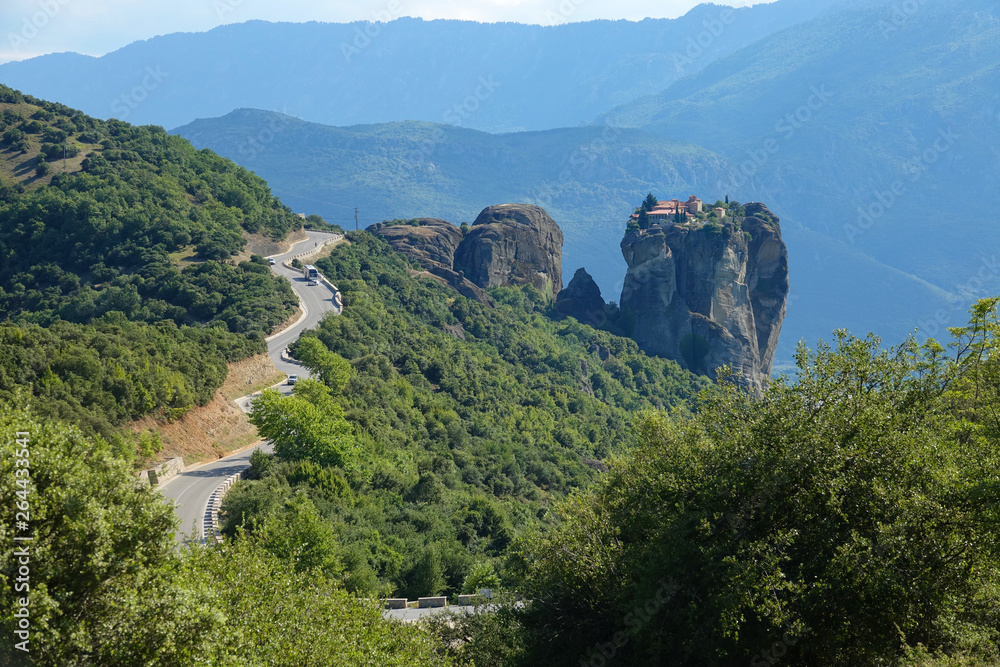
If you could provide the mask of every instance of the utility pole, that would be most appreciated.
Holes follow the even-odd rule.
[[[354,208],[354,214],[356,226],[356,231],[358,231],[358,208]]]

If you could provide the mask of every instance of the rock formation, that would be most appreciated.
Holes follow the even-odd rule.
[[[403,252],[429,272],[467,297],[490,303],[484,289],[495,286],[532,285],[553,298],[561,288],[561,252],[563,237],[561,230],[541,207],[523,204],[506,204],[484,208],[467,234],[447,221],[430,218],[420,218],[400,223],[381,223],[370,226],[366,230],[386,239],[394,249]]]
[[[367,231],[381,236],[390,243],[395,250],[402,252],[425,267],[430,266],[440,266],[451,269],[455,251],[462,239],[463,235],[459,228],[444,220],[432,218],[419,218],[401,223],[379,223],[368,227]]]
[[[600,288],[584,268],[579,268],[566,288],[559,292],[556,301],[556,308],[561,314],[574,317],[580,322],[597,327],[603,326],[607,322],[606,305],[601,294]]]
[[[717,368],[729,364],[741,384],[758,390],[769,375],[786,306],[788,287],[787,253],[776,217],[763,204],[746,204],[747,217],[718,223],[663,224],[628,233],[620,245],[628,267],[620,303],[624,327],[644,351],[675,360],[689,370],[715,378]]]
[[[561,253],[564,235],[551,217],[539,206],[523,204],[505,204],[487,207],[480,213],[469,232],[456,250],[453,269],[463,272],[470,281],[483,288],[506,285],[532,285],[553,299],[561,289]]]
[[[463,238],[463,233],[458,227],[444,220],[432,218],[419,218],[401,223],[378,223],[370,226],[365,230],[382,237],[396,250],[403,253],[416,262],[430,274],[465,296],[488,304],[489,300],[484,291],[452,268],[455,252]]]

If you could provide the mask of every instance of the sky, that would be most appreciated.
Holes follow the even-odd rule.
[[[28,58],[48,53],[70,51],[92,55],[102,55],[136,41],[174,32],[201,32],[222,25],[256,19],[293,22],[322,21],[326,22],[385,21],[404,16],[472,20],[486,22],[507,21],[546,25],[600,19],[676,18],[698,4],[698,0],[172,0],[0,0],[0,63]],[[744,6],[754,4],[753,0],[716,0],[717,4]]]

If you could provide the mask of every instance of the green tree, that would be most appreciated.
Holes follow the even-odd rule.
[[[638,214],[638,228],[642,230],[648,229],[650,226],[650,220],[647,211],[643,209]]]
[[[254,400],[250,420],[257,428],[260,436],[274,442],[274,449],[279,458],[291,461],[305,459],[314,461],[323,465],[331,465],[350,470],[354,464],[355,440],[339,406],[334,403],[327,412],[298,396],[285,397],[275,390],[266,390]]]
[[[316,374],[325,385],[336,395],[341,393],[351,377],[353,369],[349,363],[339,355],[330,351],[316,336],[302,336],[294,346],[293,352],[300,361],[311,371]]]
[[[342,569],[339,559],[336,537],[330,524],[320,516],[315,506],[303,490],[287,500],[285,510],[265,523],[264,527],[257,533],[256,537],[265,549],[279,558],[284,562],[293,564],[297,571],[318,570],[332,576],[338,576]]]
[[[79,429],[52,419],[40,419],[30,412],[0,402],[0,432],[5,434],[0,444],[0,494],[12,507],[15,500],[26,503],[29,529],[15,527],[12,511],[0,514],[0,533],[8,544],[0,553],[0,598],[6,602],[0,614],[0,656],[15,656],[16,622],[12,600],[23,595],[30,598],[30,657],[36,665],[187,665],[193,655],[206,652],[223,618],[208,605],[205,592],[187,588],[179,572],[179,555],[172,537],[177,524],[171,508],[154,489],[138,488],[126,462],[114,455],[106,441],[86,438]],[[22,557],[28,560],[30,591],[14,591]],[[28,461],[28,477],[14,472],[18,460]],[[22,544],[11,541],[14,535],[30,535],[34,540]],[[27,433],[28,442],[20,444],[14,439],[17,432]],[[28,556],[20,556],[16,547],[27,545]]]
[[[417,558],[410,572],[409,577],[408,597],[434,596],[440,594],[444,589],[446,585],[440,550],[436,544],[429,544]]]
[[[287,562],[270,553],[258,539],[239,537],[215,548],[196,548],[185,561],[184,573],[194,588],[210,592],[212,605],[226,620],[225,631],[218,633],[208,649],[171,665],[211,664],[220,667],[240,667],[247,665],[350,667],[373,664],[395,667],[409,667],[413,665],[446,665],[450,662],[437,654],[437,646],[427,631],[415,624],[400,624],[382,618],[380,605],[352,596],[333,578],[316,569],[291,569]]]
[[[949,359],[933,340],[921,347],[911,340],[885,351],[876,337],[858,339],[838,331],[835,346],[821,344],[814,353],[800,347],[796,382],[775,381],[757,398],[726,382],[703,396],[696,418],[647,413],[636,425],[641,444],[634,453],[614,463],[596,493],[573,496],[562,508],[561,529],[526,541],[529,596],[534,599],[530,623],[539,654],[563,656],[549,664],[574,664],[587,657],[595,639],[625,632],[629,642],[619,658],[630,664],[660,664],[666,659],[705,665],[725,664],[725,658],[766,665],[761,652],[782,641],[788,664],[871,665],[892,662],[917,643],[955,655],[967,652],[988,663],[996,661],[1000,624],[999,486],[1000,470],[994,418],[1000,344],[994,299],[975,306],[970,326],[956,330],[955,356]]]
[[[462,591],[465,593],[476,593],[483,589],[488,589],[499,593],[500,584],[500,580],[492,561],[478,561],[471,568],[462,585]]]
[[[645,198],[641,206],[641,209],[647,211],[653,210],[658,204],[658,199],[650,192]]]

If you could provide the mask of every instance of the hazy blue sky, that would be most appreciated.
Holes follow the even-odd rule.
[[[99,56],[137,40],[179,31],[204,31],[223,24],[257,19],[298,22],[310,21],[345,22],[361,20],[386,20],[403,16],[531,23],[544,25],[598,19],[675,18],[698,4],[698,0],[467,0],[245,0],[0,0],[0,25],[4,28],[0,45],[0,62],[22,59],[50,52],[73,51]],[[755,4],[752,0],[716,0],[717,4],[744,6]]]

